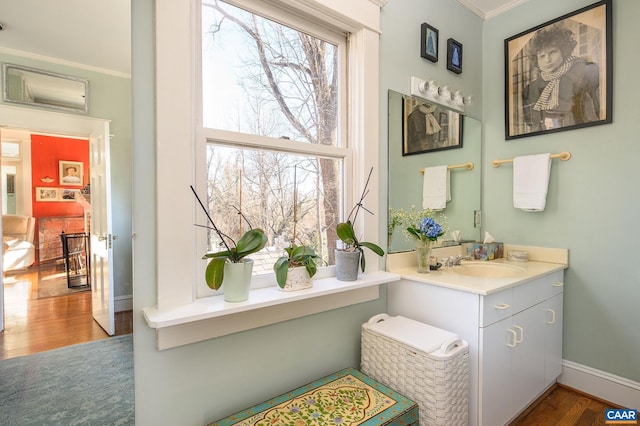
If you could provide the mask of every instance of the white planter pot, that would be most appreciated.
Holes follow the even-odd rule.
[[[224,277],[222,286],[224,295],[224,300],[228,302],[240,302],[248,300],[252,274],[253,260],[244,258],[241,263],[226,263],[224,267]]]
[[[313,284],[312,280],[307,271],[305,267],[297,267],[295,268],[289,268],[287,274],[287,279],[283,288],[278,287],[283,291],[296,291],[311,288]]]

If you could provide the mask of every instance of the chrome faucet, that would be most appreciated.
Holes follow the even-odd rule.
[[[455,256],[447,257],[442,259],[444,265],[448,267],[457,266],[461,265],[461,261],[464,260],[470,260],[474,259],[470,255],[466,256],[457,255]]]
[[[453,265],[456,266],[461,265],[461,261],[464,260],[472,260],[473,258],[473,257],[469,255],[465,256],[458,255],[454,257],[453,261]]]

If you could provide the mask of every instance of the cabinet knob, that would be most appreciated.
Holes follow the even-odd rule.
[[[513,340],[506,345],[509,347],[515,347],[517,343],[517,335],[515,331],[511,329],[507,329],[508,332],[512,334]]]
[[[556,287],[561,287],[565,284],[562,282],[555,282],[551,284],[553,285],[551,286]]]
[[[494,305],[494,308],[500,310],[504,310],[510,308],[510,305],[505,303],[504,304],[498,305]]]

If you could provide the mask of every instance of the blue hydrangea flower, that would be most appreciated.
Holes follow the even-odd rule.
[[[431,227],[427,233],[427,236],[430,238],[436,238],[441,234],[442,230],[440,225],[439,224],[435,224],[432,228]]]
[[[433,218],[426,217],[421,220],[420,225],[420,231],[426,235],[429,231],[436,223]]]
[[[431,239],[435,239],[442,233],[442,229],[440,225],[432,218],[426,217],[421,220],[420,225],[420,232],[424,234],[427,238]]]

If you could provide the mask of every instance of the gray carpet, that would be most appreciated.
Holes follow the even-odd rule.
[[[0,424],[4,426],[59,425],[69,426],[76,425],[134,425],[133,336],[129,334],[71,346],[26,356],[0,361]]]

